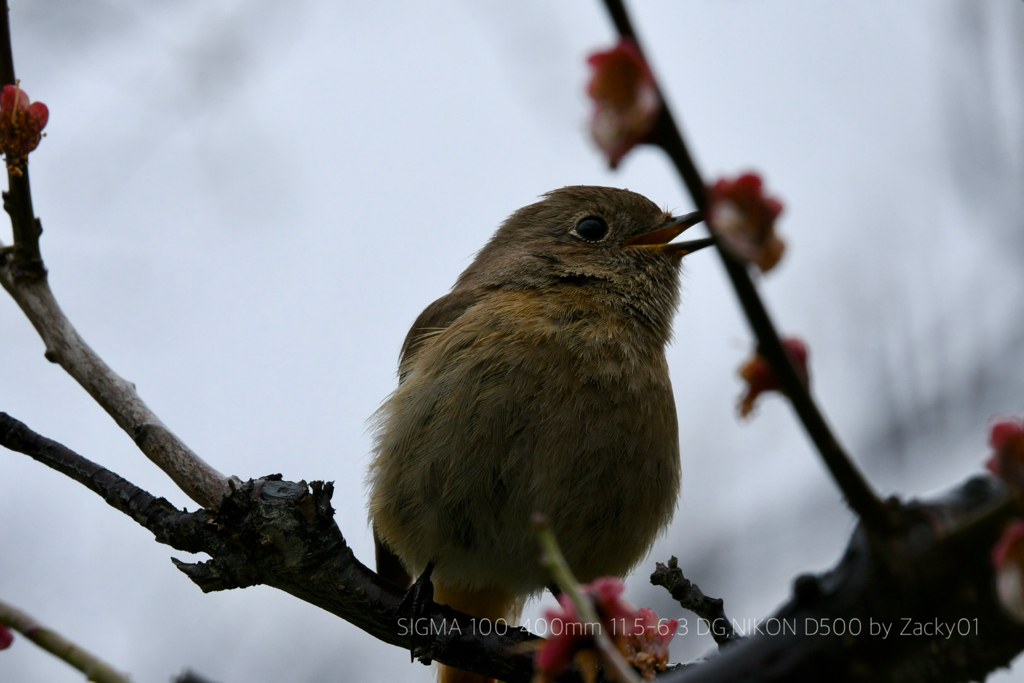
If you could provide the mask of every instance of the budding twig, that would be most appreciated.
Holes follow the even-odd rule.
[[[720,241],[715,237],[715,244],[749,323],[758,341],[758,350],[772,366],[784,393],[788,396],[794,409],[852,510],[858,515],[866,527],[875,531],[890,531],[897,524],[896,512],[882,502],[834,435],[819,408],[803,383],[782,345],[780,338],[744,264],[723,249]],[[698,211],[708,216],[706,186],[669,108],[662,96],[660,113],[648,141],[662,148],[673,162]],[[642,53],[642,49],[622,0],[603,0],[621,37],[630,38]]]
[[[39,245],[41,226],[33,211],[26,158],[15,173],[8,169],[9,191],[3,194],[4,208],[11,217],[14,245],[9,248],[0,247],[0,283],[11,295],[36,329],[46,346],[46,358],[58,364],[79,383],[133,440],[146,456],[171,477],[181,490],[202,506],[215,506],[228,491],[227,478],[204,461],[167,428],[136,392],[133,384],[118,375],[84,341],[62,311],[49,287]],[[7,2],[3,0],[0,16],[0,86],[15,83],[9,26]]]
[[[548,521],[543,515],[535,514],[532,520],[534,531],[542,551],[541,561],[560,589],[570,600],[583,624],[601,624],[599,618],[591,600],[580,592],[579,585],[567,564]],[[641,679],[626,661],[602,628],[596,628],[594,638],[597,648],[603,656],[606,665],[616,679],[625,683],[641,683]]]
[[[12,269],[16,278],[34,278],[45,277],[46,270],[43,264],[39,246],[39,237],[42,231],[40,222],[35,216],[33,211],[26,157],[22,168],[16,173],[8,167],[9,190],[3,194],[4,209],[11,215],[14,243],[10,256]],[[3,0],[2,12],[0,12],[0,87],[16,84],[10,33],[7,0]]]
[[[10,604],[0,600],[0,623],[9,627],[37,645],[86,675],[87,680],[99,683],[130,683],[130,679],[96,656],[68,640],[58,633],[40,624],[31,616]]]

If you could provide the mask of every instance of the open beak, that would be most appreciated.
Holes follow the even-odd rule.
[[[677,242],[670,242],[676,237],[690,227],[703,221],[703,217],[700,212],[694,212],[681,216],[672,218],[668,223],[652,231],[630,238],[623,243],[627,246],[659,249],[661,252],[681,257],[699,250],[714,243],[713,238],[708,238]]]

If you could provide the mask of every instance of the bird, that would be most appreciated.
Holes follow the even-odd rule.
[[[710,244],[711,239],[671,242],[684,230],[702,219],[697,213],[676,217],[638,193],[612,187],[568,186],[547,193],[505,220],[448,292],[427,307],[415,321],[401,346],[398,387],[376,411],[373,452],[368,472],[370,521],[374,535],[378,573],[403,589],[430,566],[435,601],[480,618],[515,619],[525,600],[552,584],[541,564],[530,521],[535,512],[547,516],[569,566],[581,583],[602,576],[625,576],[674,517],[681,476],[677,415],[665,352],[678,302],[681,257]],[[490,679],[441,665],[438,679],[443,683],[468,683]]]

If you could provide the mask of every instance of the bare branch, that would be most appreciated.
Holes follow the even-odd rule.
[[[16,301],[46,344],[46,358],[57,363],[80,384],[132,439],[144,454],[167,474],[191,499],[204,506],[214,506],[228,491],[226,478],[205,462],[167,428],[138,395],[133,384],[116,374],[83,340],[58,305],[49,287],[45,273],[40,278],[20,279],[14,276],[12,259],[4,260],[0,253],[0,282]]]
[[[663,677],[673,683],[722,683],[739,680],[751,683],[781,683],[798,680],[827,680],[831,683],[879,682],[942,683],[984,679],[988,673],[1006,665],[1024,648],[1024,626],[1011,620],[996,602],[990,553],[1005,523],[1019,513],[1003,483],[981,475],[963,483],[937,501],[909,504],[905,509],[908,523],[898,535],[882,538],[860,527],[856,530],[839,565],[824,575],[797,577],[792,598],[771,617],[759,621],[758,631],[723,650],[721,656]]]
[[[683,608],[694,613],[708,624],[711,635],[720,648],[739,639],[724,610],[724,601],[720,598],[711,598],[705,595],[697,585],[686,579],[678,565],[678,559],[673,555],[667,565],[657,562],[655,571],[650,578],[652,584],[665,587]]]
[[[37,434],[22,423],[0,411],[0,445],[25,454],[75,479],[154,534],[156,541],[190,553],[206,552],[213,559],[196,563],[175,562],[176,566],[206,592],[263,584],[274,587],[341,617],[382,641],[408,649],[412,646],[411,629],[416,628],[428,645],[415,653],[461,669],[500,678],[511,683],[531,681],[533,673],[532,653],[524,644],[538,637],[523,629],[474,617],[433,603],[424,613],[424,623],[413,624],[398,610],[404,593],[361,563],[354,555],[334,521],[330,501],[334,485],[322,482],[286,482],[278,474],[232,486],[230,495],[215,509],[185,513],[58,443]]]

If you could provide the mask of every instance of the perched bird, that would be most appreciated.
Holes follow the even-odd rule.
[[[580,581],[629,572],[671,520],[681,482],[676,411],[664,352],[677,304],[681,257],[711,241],[668,243],[699,217],[675,218],[638,193],[612,188],[574,185],[547,193],[542,200],[516,211],[501,226],[448,293],[427,307],[413,324],[400,351],[399,386],[378,411],[374,454],[369,472],[369,512],[376,542],[378,572],[403,588],[432,562],[435,601],[479,617],[496,618],[516,616],[524,600],[550,582],[538,561],[539,552],[529,521],[536,511],[547,515],[569,565]],[[442,666],[440,681],[477,681],[483,678]]]

